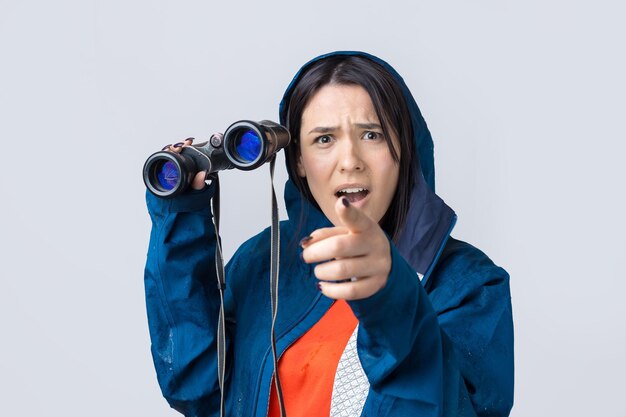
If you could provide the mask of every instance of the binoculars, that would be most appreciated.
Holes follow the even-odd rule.
[[[284,127],[274,122],[267,120],[257,122],[246,120],[242,120],[232,124],[223,134],[213,134],[209,141],[182,148],[180,153],[161,151],[155,153],[148,157],[143,168],[143,179],[146,186],[151,193],[162,198],[172,198],[184,192],[190,185],[197,172],[204,171],[209,174],[228,169],[253,170],[269,161],[275,153],[289,144],[290,140],[289,131]]]

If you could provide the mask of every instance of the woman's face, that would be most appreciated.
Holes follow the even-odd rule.
[[[337,200],[345,196],[353,204],[361,209],[372,219],[379,223],[389,207],[397,186],[399,173],[399,163],[395,162],[390,152],[370,96],[363,87],[354,85],[325,85],[311,98],[302,115],[300,137],[300,155],[297,165],[298,175],[305,177],[314,198],[324,213],[335,226],[341,225],[334,208]],[[397,138],[393,137],[392,142],[399,156],[400,146]]]

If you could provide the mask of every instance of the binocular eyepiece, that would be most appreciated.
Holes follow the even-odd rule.
[[[289,131],[284,127],[274,122],[266,120],[258,122],[243,120],[234,123],[222,134],[214,134],[209,141],[182,148],[180,153],[161,151],[152,154],[146,161],[143,168],[143,179],[146,186],[151,193],[162,198],[171,198],[184,192],[190,185],[197,172],[205,171],[209,174],[223,170],[235,168],[242,170],[253,170],[269,161],[275,153],[289,144],[290,140]]]

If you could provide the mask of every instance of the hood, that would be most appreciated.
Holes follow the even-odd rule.
[[[433,140],[415,100],[401,77],[389,64],[377,57],[363,52],[351,51],[338,51],[319,56],[306,63],[298,72],[288,87],[281,101],[279,111],[281,124],[286,125],[286,107],[293,88],[311,64],[331,56],[344,55],[360,56],[374,61],[384,67],[397,79],[410,112],[417,154],[413,160],[416,173],[407,220],[397,240],[396,245],[400,253],[415,270],[427,279],[456,221],[456,214],[442,199],[435,194],[435,182]],[[299,191],[290,177],[285,187],[285,201],[290,221],[298,223],[296,230],[301,230],[302,237],[320,227],[327,227],[332,225],[323,213],[314,207]]]

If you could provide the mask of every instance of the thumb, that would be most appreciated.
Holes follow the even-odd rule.
[[[202,190],[207,184],[206,185],[207,173],[204,171],[199,171],[195,175],[191,185],[193,189],[198,190]]]
[[[336,202],[335,209],[342,224],[351,232],[360,232],[366,230],[371,227],[374,222],[360,209],[353,205],[347,198],[343,197]]]

